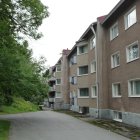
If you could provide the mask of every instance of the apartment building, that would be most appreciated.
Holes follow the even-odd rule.
[[[49,98],[49,107],[51,107],[57,109],[69,109],[69,102],[68,85],[68,68],[67,64],[68,66],[67,60],[66,58],[70,50],[67,49],[62,51],[62,56],[55,65],[51,68],[50,69],[51,78],[49,80],[50,89],[48,95],[49,95],[48,100]]]
[[[71,110],[87,114],[96,118],[100,118],[111,119],[117,121],[122,122],[140,127],[140,61],[140,6],[140,0],[121,0],[112,10],[107,16],[98,17],[96,22],[92,23],[83,34],[75,44],[73,48],[64,55],[63,60],[61,60],[61,68],[63,71],[59,76],[55,76],[60,78],[62,82],[61,88],[61,94],[63,97],[63,102],[69,109],[69,104]],[[64,102],[64,96],[65,98],[65,104]]]
[[[103,113],[101,113],[101,117],[105,117],[116,120],[122,122],[138,126],[140,126],[140,68],[140,35],[139,37],[140,31],[140,0],[121,0],[111,12],[106,16],[105,20],[100,24],[98,20],[98,25],[100,29],[100,36],[102,36],[102,42],[98,43],[99,47],[98,53],[102,51],[102,56],[99,57],[102,59],[102,70],[99,74],[101,75],[102,79],[99,80],[101,84],[101,90],[100,94],[99,99],[103,100],[104,102],[101,102],[101,109]],[[108,103],[105,103],[106,99]],[[105,90],[105,85],[107,87]],[[108,84],[103,84],[106,83]]]
[[[97,104],[96,97],[96,72],[96,35],[95,37],[96,27],[97,23],[96,22],[92,24],[91,24],[77,42],[71,51],[68,56],[69,70],[69,88],[71,104],[71,109],[82,113],[91,114],[93,113],[92,108],[96,108]]]
[[[48,101],[44,101],[48,103],[48,105],[46,106],[53,108],[54,107],[55,97],[56,88],[55,87],[56,81],[55,77],[55,73],[56,67],[54,66],[52,67],[50,67],[49,72],[51,76],[49,80],[48,81],[49,87],[50,87],[48,95]]]

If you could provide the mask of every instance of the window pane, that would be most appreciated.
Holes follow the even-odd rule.
[[[82,46],[80,47],[79,48],[79,54],[86,53],[88,48],[86,47],[88,46]]]
[[[83,67],[79,67],[79,75],[86,74],[88,74],[88,66],[81,66]]]
[[[57,65],[57,71],[61,71],[61,65]]]
[[[91,39],[90,42],[90,47],[92,48],[96,47],[96,38],[95,37]]]
[[[127,27],[129,27],[135,23],[136,23],[136,9],[134,9],[127,17]]]
[[[139,48],[137,44],[134,45],[129,47],[128,50],[128,60],[130,61],[135,59],[139,57]]]
[[[61,79],[56,79],[56,83],[59,84],[61,84]]]
[[[61,92],[56,92],[56,99],[57,97],[60,98],[61,96]]]
[[[96,72],[96,61],[93,61],[91,64],[91,72]]]
[[[115,24],[110,30],[110,38],[111,40],[118,36],[118,31],[119,33],[118,28],[118,24]]]
[[[92,92],[93,96],[97,96],[97,91],[96,86],[93,86],[92,88]]]
[[[113,68],[117,66],[119,66],[120,62],[120,58],[119,53],[112,55],[112,66]]]
[[[140,95],[140,81],[135,81],[135,87],[136,95]]]
[[[113,93],[114,98],[116,96],[121,96],[121,90],[120,83],[116,83],[118,84],[113,84],[113,88],[112,86],[113,90],[112,91]]]
[[[81,88],[80,91],[80,96],[89,96],[89,89],[87,88]]]

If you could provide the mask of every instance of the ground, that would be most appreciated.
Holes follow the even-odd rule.
[[[77,139],[84,140],[88,140],[92,139],[97,140],[128,140],[127,138],[112,132],[108,130],[103,129],[85,122],[71,116],[64,114],[56,112],[50,111],[40,111],[38,112],[28,113],[24,113],[12,115],[2,115],[1,114],[0,119],[6,119],[11,120],[11,124],[12,124],[10,132],[10,140],[79,140]]]
[[[131,125],[125,124],[124,123],[111,120],[100,119],[96,119],[92,117],[91,117],[88,115],[84,115],[77,112],[74,112],[70,110],[54,110],[58,112],[67,114],[77,118],[83,121],[85,121],[89,123],[100,127],[111,131],[117,133],[133,140],[140,140],[140,128],[136,127]]]

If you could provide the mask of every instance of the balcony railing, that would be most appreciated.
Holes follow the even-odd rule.
[[[55,102],[55,98],[49,98],[49,102]]]
[[[51,81],[55,81],[57,79],[54,77],[52,77],[48,80]]]
[[[56,89],[55,85],[52,87],[50,87],[50,91],[55,91]]]

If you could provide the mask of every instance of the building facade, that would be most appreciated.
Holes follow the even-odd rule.
[[[139,60],[140,54],[140,35],[139,37],[140,31],[140,1],[138,0],[130,1],[132,0],[121,0],[118,4],[108,15],[105,19],[102,24],[98,25],[102,28],[103,34],[102,34],[104,42],[101,45],[104,50],[104,58],[107,62],[101,61],[105,64],[102,66],[107,68],[102,70],[105,75],[104,79],[107,79],[104,81],[108,81],[108,84],[105,86],[108,86],[107,92],[105,92],[109,94],[107,96],[108,102],[106,110],[107,118],[113,119],[122,122],[130,124],[137,126],[140,126],[140,107],[139,109],[140,103],[140,58]],[[103,84],[103,89],[105,88]]]
[[[122,122],[140,127],[140,61],[140,19],[140,0],[121,0],[112,10],[108,15],[97,18],[97,22],[92,23],[83,34],[75,44],[73,48],[67,53],[61,62],[61,66],[62,70],[60,76],[62,83],[60,86],[63,103],[69,108],[69,106],[71,110],[87,114],[96,118],[100,118],[111,119],[117,121]]]
[[[62,51],[62,56],[55,65],[56,66],[51,67],[50,70],[50,74],[51,76],[49,80],[50,89],[48,94],[49,106],[50,107],[54,108],[55,109],[69,109],[70,103],[69,105],[70,100],[68,92],[68,63],[66,58],[69,52],[69,50],[67,49]]]

